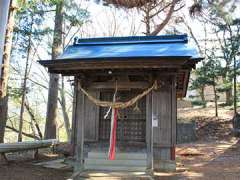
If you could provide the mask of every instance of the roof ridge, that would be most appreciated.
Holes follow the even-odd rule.
[[[133,36],[115,37],[106,37],[88,38],[81,38],[75,37],[74,40],[74,45],[96,45],[105,44],[103,45],[110,44],[132,44],[132,43],[136,44],[141,43],[141,44],[150,43],[186,43],[188,42],[188,38],[187,34],[183,34],[181,35],[169,35],[151,36]]]

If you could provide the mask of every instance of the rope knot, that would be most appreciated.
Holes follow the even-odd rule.
[[[158,89],[158,85],[157,80],[155,80],[153,85],[153,89],[156,90]]]

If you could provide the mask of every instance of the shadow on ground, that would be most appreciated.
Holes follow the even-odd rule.
[[[240,175],[240,141],[233,140],[229,142],[217,142],[202,144],[201,143],[197,144],[192,144],[188,149],[189,152],[193,149],[197,150],[197,157],[193,154],[186,157],[181,156],[183,149],[179,150],[180,167],[185,171],[181,173],[181,179],[202,179],[206,180],[211,179],[226,179],[235,180],[239,179]]]

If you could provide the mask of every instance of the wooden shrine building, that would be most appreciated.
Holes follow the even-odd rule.
[[[167,35],[163,36],[121,37],[82,39],[75,39],[74,44],[68,47],[58,59],[54,60],[39,61],[43,66],[47,67],[50,73],[57,73],[62,75],[75,77],[75,92],[73,104],[72,131],[72,137],[71,142],[74,148],[75,169],[112,170],[172,170],[176,169],[175,156],[176,132],[176,121],[177,117],[176,104],[176,99],[186,95],[190,72],[201,59],[196,50],[188,45],[187,35]],[[115,103],[120,102],[126,105],[130,100],[132,105],[119,108],[117,115],[116,144],[116,156],[115,160],[108,160],[108,155],[109,142],[111,127],[111,115],[107,116],[108,106],[113,105],[113,96],[117,90]]]

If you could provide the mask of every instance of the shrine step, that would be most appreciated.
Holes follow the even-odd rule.
[[[133,159],[140,160],[146,160],[147,158],[147,154],[145,153],[116,153],[116,158],[114,159],[119,160],[117,159],[121,160],[125,160],[123,159],[130,160],[128,159],[135,160]],[[88,154],[88,158],[93,159],[97,158],[98,159],[108,159],[108,154],[103,152],[89,152]]]
[[[86,158],[84,162],[85,166],[85,169],[92,170],[100,170],[119,171],[144,171],[146,170],[147,162],[147,157],[146,153],[116,153],[116,157],[115,160],[108,160],[107,155],[107,153],[89,152],[88,154],[88,158]]]
[[[137,159],[133,160],[115,160],[99,159],[91,159],[87,158],[86,160],[85,158],[85,164],[94,165],[112,165],[112,166],[116,165],[133,166],[146,166],[146,160],[135,160]]]
[[[88,170],[93,170],[108,171],[129,171],[127,172],[135,171],[133,172],[140,171],[146,171],[146,167],[132,166],[111,166],[107,165],[109,166],[103,165],[85,165],[85,169]]]

